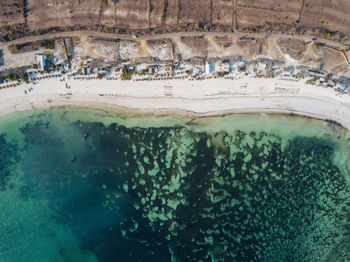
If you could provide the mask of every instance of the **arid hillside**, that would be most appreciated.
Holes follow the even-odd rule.
[[[48,31],[71,30],[82,29],[121,33],[125,32],[152,33],[169,32],[189,30],[204,31],[220,31],[263,32],[312,34],[344,41],[350,38],[350,17],[348,13],[350,6],[350,0],[214,0],[68,0],[1,0],[0,25],[3,40],[7,41],[27,34],[44,33]]]

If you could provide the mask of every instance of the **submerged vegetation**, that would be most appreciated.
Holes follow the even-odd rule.
[[[14,161],[18,160],[18,156],[16,151],[17,149],[16,145],[11,143],[7,142],[6,137],[4,134],[0,134],[0,191],[2,191],[6,190],[7,183],[11,173],[11,166],[16,162]]]
[[[350,259],[348,217],[350,199],[349,185],[347,184],[348,170],[338,166],[334,161],[338,144],[327,135],[320,137],[309,137],[299,136],[286,138],[276,134],[259,131],[236,131],[204,132],[185,125],[154,128],[128,127],[115,123],[106,126],[101,123],[77,121],[67,123],[53,122],[47,125],[44,120],[36,120],[23,126],[21,130],[25,143],[20,164],[25,174],[21,180],[19,192],[22,198],[48,202],[54,219],[75,234],[81,248],[101,261],[170,261],[174,259],[181,261],[316,261],[327,257],[337,261]],[[61,247],[60,252],[69,261],[71,253],[70,247]],[[62,130],[70,136],[62,135]]]

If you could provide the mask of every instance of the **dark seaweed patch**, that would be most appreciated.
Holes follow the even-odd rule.
[[[349,191],[345,176],[332,161],[336,146],[326,138],[297,137],[288,141],[276,135],[253,131],[248,133],[238,130],[231,133],[222,132],[215,134],[194,132],[184,127],[178,126],[171,128],[129,128],[116,124],[106,127],[99,123],[87,123],[78,121],[69,125],[70,135],[79,139],[70,139],[68,144],[55,124],[44,130],[41,122],[26,125],[22,129],[26,143],[23,167],[26,173],[22,190],[24,197],[48,199],[58,221],[69,227],[79,240],[81,248],[92,251],[100,261],[170,261],[173,257],[180,261],[316,261],[321,257],[344,261],[349,258],[348,239],[349,233]],[[74,163],[68,162],[73,153],[77,158]],[[86,140],[82,139],[85,133],[90,135]],[[62,250],[62,254],[69,254],[67,250]]]

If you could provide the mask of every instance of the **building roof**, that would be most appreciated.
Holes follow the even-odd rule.
[[[206,68],[205,69],[207,73],[210,73],[214,71],[214,63],[210,62],[207,62],[206,64]]]
[[[347,88],[346,84],[342,83],[339,83],[340,87],[338,88],[343,91]]]

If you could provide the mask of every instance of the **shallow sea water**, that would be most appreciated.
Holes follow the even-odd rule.
[[[334,124],[300,117],[262,114],[236,115],[195,120],[172,117],[145,117],[84,109],[57,108],[48,110],[37,110],[13,114],[0,118],[0,261],[222,261],[350,261],[350,133]]]

